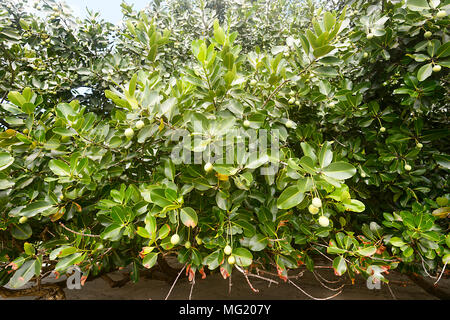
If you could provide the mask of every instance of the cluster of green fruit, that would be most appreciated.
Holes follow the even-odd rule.
[[[320,208],[322,207],[322,202],[320,198],[316,197],[312,199],[312,203],[309,205],[308,209],[310,213],[314,215],[318,213]],[[319,217],[318,222],[322,227],[327,227],[329,224],[329,219],[322,213],[323,214]]]
[[[127,138],[130,139],[134,136],[134,132],[133,128],[130,127],[126,129],[124,133]],[[142,120],[138,120],[135,125],[136,129],[140,130],[141,129],[143,128],[145,124]]]

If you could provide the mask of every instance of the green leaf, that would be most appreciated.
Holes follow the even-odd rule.
[[[422,81],[428,78],[432,73],[432,67],[433,69],[432,63],[428,63],[428,64],[422,66],[419,70],[417,75],[417,79],[420,81]]]
[[[14,238],[21,240],[25,240],[32,236],[32,230],[30,225],[28,224],[21,224],[19,225],[13,225],[15,226],[11,229],[11,233]]]
[[[361,248],[356,252],[359,254],[363,256],[370,256],[376,253],[377,249],[375,246],[371,246],[366,248]]]
[[[427,0],[407,0],[407,8],[413,11],[420,11],[430,9]]]
[[[327,167],[331,162],[333,157],[333,153],[331,149],[331,144],[330,142],[326,142],[322,147],[319,153],[319,163],[321,168]]]
[[[60,160],[52,159],[49,163],[49,167],[53,172],[55,174],[59,176],[69,176],[70,174],[70,169],[69,165],[64,162]]]
[[[14,159],[9,153],[5,152],[0,152],[0,171],[1,171],[9,167],[14,161]]]
[[[232,255],[235,257],[236,263],[238,265],[244,267],[251,265],[253,257],[250,251],[244,248],[238,248],[234,250]]]
[[[60,259],[56,265],[54,270],[60,272],[66,271],[69,267],[73,266],[78,263],[79,263],[84,260],[85,255],[80,252],[78,252],[73,254],[63,257],[65,258]]]
[[[13,276],[8,283],[11,288],[15,289],[19,288],[23,286],[29,281],[30,281],[33,276],[35,276],[37,267],[38,267],[39,261],[39,260],[35,259],[37,260],[31,260],[27,261],[15,272]]]
[[[41,201],[37,201],[30,204],[20,211],[20,216],[24,216],[30,218],[51,208],[54,207],[52,203],[42,200]]]
[[[365,205],[361,201],[354,199],[350,199],[343,202],[344,206],[347,211],[358,212],[363,212],[365,209]]]
[[[333,261],[333,267],[335,271],[336,274],[340,276],[344,274],[345,273],[347,269],[347,265],[345,259],[341,256],[337,256]]]
[[[302,202],[304,198],[304,193],[299,189],[297,185],[295,185],[287,188],[283,191],[277,201],[277,207],[280,209],[284,209],[286,210],[296,206]]]
[[[260,251],[264,249],[265,249],[268,244],[268,242],[267,237],[263,236],[264,235],[257,233],[259,234],[255,234],[252,238],[250,238],[248,245],[251,251]]]
[[[17,106],[22,107],[23,104],[27,102],[26,101],[25,99],[19,92],[15,91],[10,91],[8,95],[8,100]]]
[[[220,27],[219,22],[216,18],[214,21],[214,37],[217,42],[222,45],[225,43],[225,35],[224,30]]]
[[[160,253],[156,252],[151,252],[146,255],[145,256],[142,263],[145,268],[149,269],[153,267],[156,264],[158,255]]]
[[[198,222],[198,218],[196,213],[194,209],[190,207],[183,207],[180,212],[180,216],[182,223],[188,227],[194,227],[196,226]]]
[[[438,48],[436,55],[437,58],[444,58],[450,55],[450,41],[443,44],[443,45]]]
[[[322,171],[326,176],[339,180],[344,180],[349,178],[353,176],[356,172],[356,168],[352,165],[350,163],[344,162],[334,162],[336,163],[332,163],[322,170]]]

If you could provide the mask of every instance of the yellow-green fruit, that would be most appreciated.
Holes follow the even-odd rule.
[[[316,197],[312,199],[312,205],[318,208],[320,208],[322,206],[322,202],[320,198]]]
[[[20,218],[19,221],[20,224],[26,223],[28,219],[28,218],[24,216]]]
[[[184,246],[185,246],[186,249],[190,249],[191,247],[191,242],[190,241],[186,241]]]
[[[295,98],[290,98],[288,102],[290,104],[294,104],[295,102]]]
[[[59,198],[61,200],[65,199],[64,198],[64,195],[60,195]]]
[[[195,237],[197,238],[195,238],[198,245],[201,245],[203,241],[202,240],[202,239],[197,236]]]
[[[228,263],[231,265],[235,264],[236,261],[235,260],[234,256],[229,256],[228,259]]]
[[[139,130],[143,128],[144,126],[144,122],[141,120],[140,120],[136,122],[136,128]]]
[[[28,134],[29,132],[29,130],[28,129],[24,129],[23,132],[23,134]]]
[[[317,214],[319,212],[319,208],[311,204],[312,205],[309,205],[308,209],[311,214]]]
[[[294,127],[295,123],[291,120],[288,120],[285,125],[287,128],[291,128]]]
[[[423,144],[421,143],[417,143],[416,146],[417,148],[421,149],[423,146]]]
[[[442,10],[438,12],[436,16],[439,18],[442,18],[446,16],[447,15],[446,11]]]
[[[204,169],[206,173],[211,172],[212,168],[213,170],[213,165],[209,162],[205,164]]]
[[[227,255],[230,255],[232,253],[232,249],[231,246],[227,245],[224,249],[224,253]]]
[[[179,235],[178,234],[174,234],[174,236],[173,234],[170,240],[171,244],[175,245],[179,243],[180,239]]]
[[[323,216],[321,216],[318,221],[321,226],[323,227],[327,227],[329,224],[329,219],[327,217]]]
[[[373,33],[368,33],[370,34],[367,34],[366,38],[369,40],[373,38],[374,37]]]
[[[429,31],[428,31],[424,33],[424,37],[426,38],[430,38],[432,35],[433,34]]]
[[[441,71],[441,66],[439,65],[435,65],[432,69],[433,72],[437,72]]]
[[[386,131],[386,128],[385,127],[381,127],[380,129],[380,133],[381,131],[382,133]]]
[[[125,131],[125,136],[130,139],[134,134],[134,132],[132,128],[127,128]]]
[[[249,120],[245,120],[243,123],[244,127],[249,127],[250,125],[250,121]]]
[[[364,52],[363,57],[366,58],[368,57],[368,53],[366,52]]]
[[[327,105],[330,107],[334,107],[336,103],[333,101],[332,101]]]
[[[299,100],[296,100],[295,103],[295,105],[299,106],[300,104]]]
[[[404,168],[405,168],[406,171],[410,171],[412,168],[410,165],[406,164]]]
[[[361,177],[364,178],[366,177],[366,174],[363,172],[361,172]]]
[[[250,85],[255,86],[257,83],[258,82],[254,79],[253,78],[250,82]]]

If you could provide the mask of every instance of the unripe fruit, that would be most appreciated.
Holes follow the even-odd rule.
[[[213,169],[213,165],[209,162],[205,164],[204,168],[205,172],[209,172]]]
[[[426,38],[430,38],[432,35],[433,34],[429,31],[428,31],[424,33],[424,37]]]
[[[224,249],[224,253],[227,255],[230,255],[232,253],[232,249],[231,246],[227,245]]]
[[[235,260],[234,256],[229,256],[228,259],[228,263],[231,265],[235,264]]]
[[[438,12],[436,16],[439,18],[442,18],[446,16],[447,15],[446,11],[442,10]]]
[[[329,224],[329,219],[327,217],[323,216],[321,216],[318,221],[321,226],[323,227],[327,227]]]
[[[190,241],[186,241],[184,246],[185,246],[186,249],[190,249],[191,247],[191,242]]]
[[[320,198],[316,197],[312,199],[312,205],[318,208],[320,208],[322,206],[322,202]]]
[[[250,82],[250,85],[255,86],[257,83],[258,82],[254,79],[253,78]]]
[[[334,107],[335,106],[335,102],[331,101],[328,105],[330,107]]]
[[[417,148],[421,149],[423,146],[423,144],[421,143],[417,143],[416,146]]]
[[[20,224],[26,223],[28,219],[29,218],[24,216],[20,218],[19,221]]]
[[[366,38],[369,40],[373,38],[374,37],[373,33],[368,33],[370,34],[367,34]]]
[[[290,96],[294,96],[295,94],[295,93],[292,89],[289,93]]]
[[[28,129],[24,129],[23,132],[23,134],[28,134],[29,132],[29,130]]]
[[[287,128],[292,128],[295,124],[292,120],[288,120],[285,125]]]
[[[441,71],[441,66],[440,65],[436,65],[432,68],[433,72],[437,72]]]
[[[174,234],[174,236],[173,234],[170,240],[171,244],[175,245],[179,243],[180,239],[179,235],[178,234]]]
[[[64,195],[60,195],[59,198],[61,200],[65,199],[64,198]]]
[[[319,212],[319,208],[311,204],[312,205],[309,205],[308,209],[311,214],[317,214]]]
[[[295,105],[299,106],[300,104],[299,100],[296,100],[295,103]]]
[[[202,239],[197,236],[195,237],[197,238],[195,238],[198,245],[201,245],[202,243]]]
[[[362,179],[363,178],[367,177],[366,176],[366,175],[363,171],[361,174]]]
[[[386,130],[386,128],[385,127],[381,127],[380,130],[380,132],[385,132]]]
[[[295,102],[295,98],[290,98],[288,102],[290,104],[294,104]]]
[[[250,121],[249,120],[245,120],[243,123],[244,127],[249,127],[250,125]]]
[[[134,134],[134,132],[132,128],[127,128],[125,131],[125,136],[130,139]]]
[[[406,171],[410,171],[412,168],[410,165],[406,164],[404,168],[405,168]]]
[[[139,130],[143,128],[145,123],[141,120],[140,120],[136,122],[136,128]]]
[[[366,58],[368,57],[368,53],[366,52],[364,52],[363,57]]]

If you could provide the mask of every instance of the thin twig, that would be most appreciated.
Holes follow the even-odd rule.
[[[320,276],[320,273],[315,274],[324,281],[328,283],[336,283],[341,282],[341,280],[339,277],[338,280],[332,281],[334,280],[329,280],[325,279],[321,274]]]
[[[259,291],[259,290],[254,288],[249,279],[247,274],[244,270],[237,266],[236,265],[236,269],[240,271],[244,276],[246,278],[247,282],[248,283],[250,287],[253,292],[258,293]]]
[[[195,284],[195,276],[191,282],[193,283],[191,283],[191,287],[189,296],[189,300],[191,300],[192,295],[194,286]]]
[[[438,278],[434,284],[435,285],[439,282],[445,270],[447,263],[445,263],[441,272]]]
[[[388,288],[394,300],[398,300],[397,299],[392,290],[390,287],[389,283],[387,283]]]
[[[100,236],[98,235],[87,234],[75,231],[67,227],[61,222],[58,223],[62,226],[62,227],[68,231],[70,231],[72,233],[83,236],[92,237],[100,238]]]
[[[292,281],[290,280],[287,281],[303,293],[309,297],[314,300],[328,300],[333,298],[337,296],[341,293],[342,293],[342,290],[335,294],[329,297],[323,298],[316,298],[312,296],[299,287],[299,286]]]
[[[331,291],[337,291],[342,289],[345,285],[346,284],[342,284],[340,287],[336,288],[331,288],[324,284],[318,277],[314,271],[312,272],[317,281],[325,288]]]
[[[178,279],[185,268],[187,264],[187,262],[183,267],[178,274],[171,287],[166,297],[165,298],[166,301],[169,297]]]

